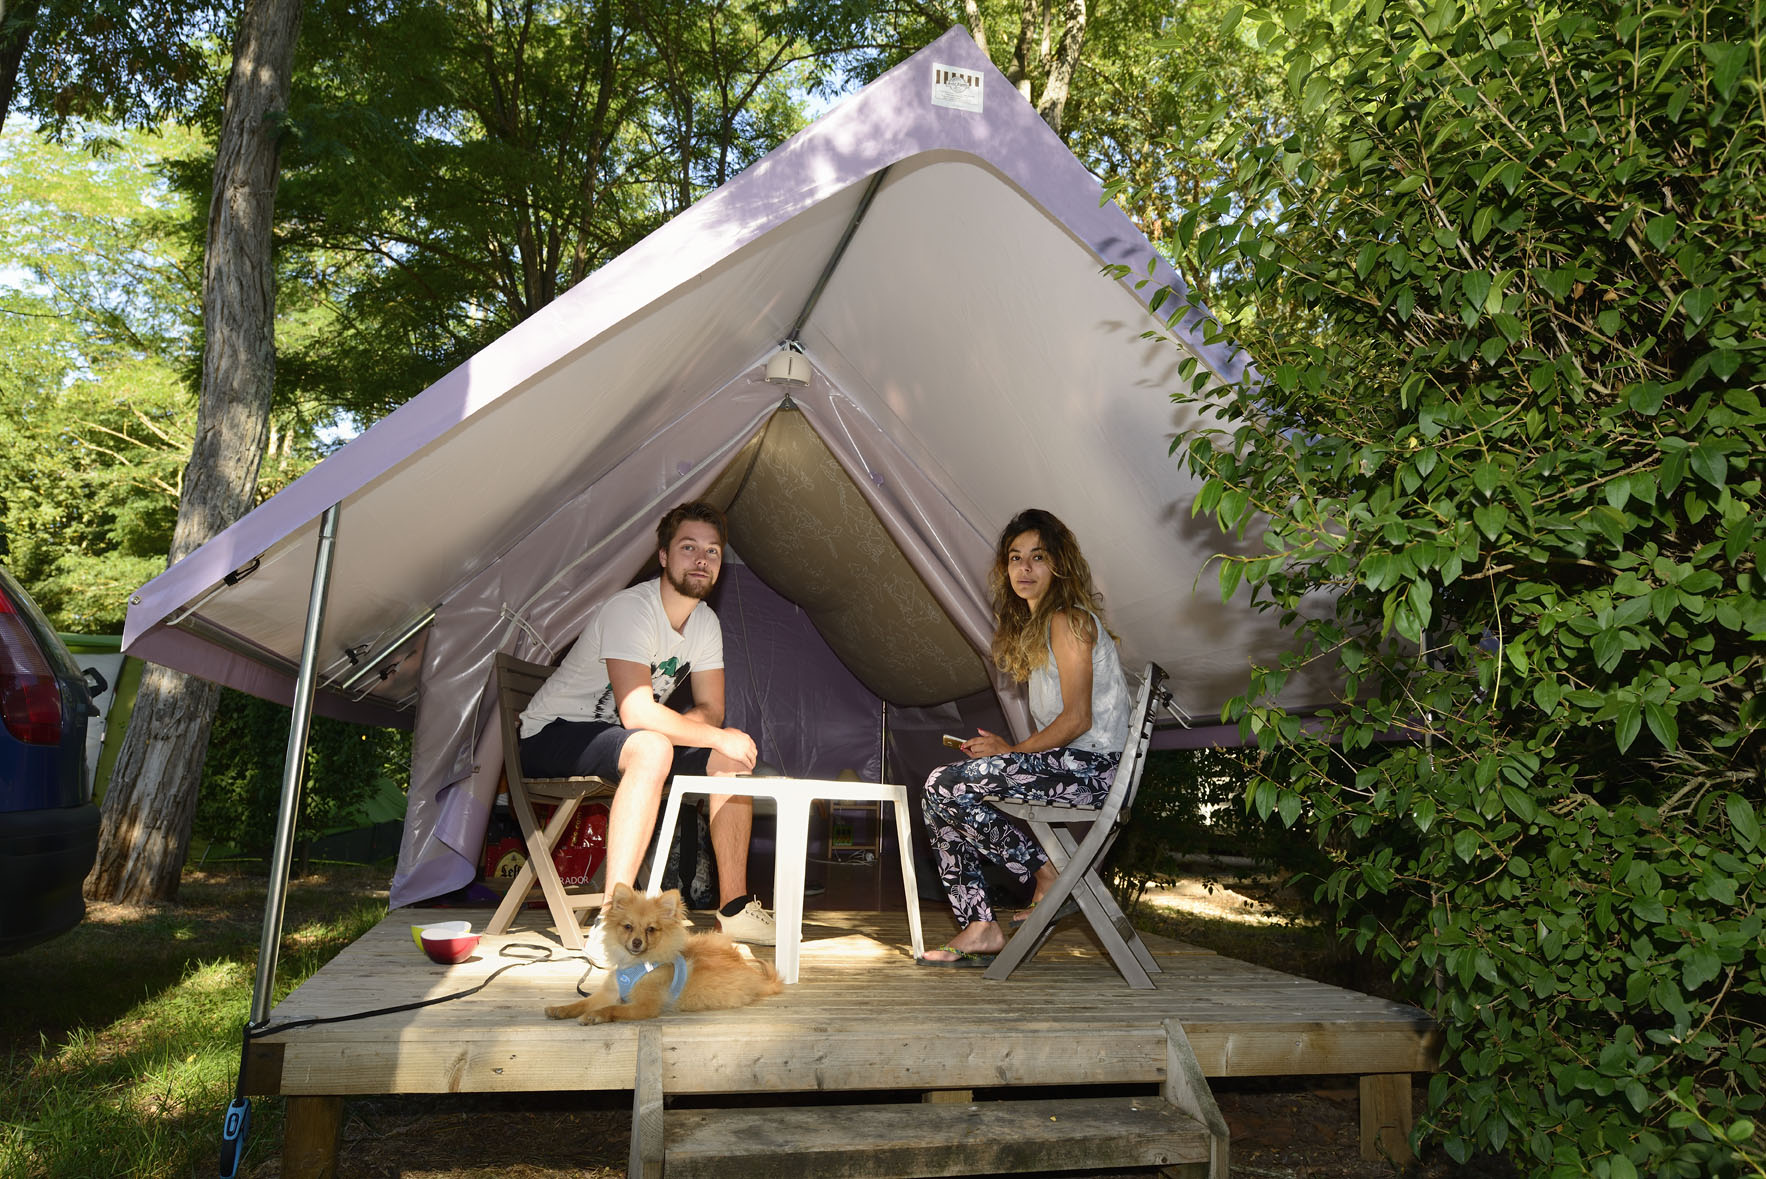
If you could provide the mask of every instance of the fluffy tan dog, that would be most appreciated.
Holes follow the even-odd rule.
[[[672,889],[656,897],[641,896],[626,884],[618,884],[604,910],[608,946],[616,965],[593,995],[572,1003],[546,1008],[547,1017],[555,1019],[579,1018],[583,1024],[654,1018],[665,1010],[692,1011],[743,1007],[782,990],[783,984],[771,965],[745,958],[726,935],[714,932],[689,936],[680,891]]]

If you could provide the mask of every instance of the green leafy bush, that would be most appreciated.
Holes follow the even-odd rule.
[[[218,704],[192,828],[193,834],[256,856],[267,854],[274,841],[290,719],[289,708],[225,688]],[[411,734],[400,730],[368,728],[318,715],[311,726],[296,837],[302,845],[322,834],[357,824],[362,807],[387,779],[407,783]]]
[[[1219,559],[1219,591],[1282,614],[1294,649],[1227,710],[1273,757],[1246,794],[1254,814],[1307,823],[1334,862],[1320,895],[1446,1028],[1445,1058],[1424,1127],[1456,1159],[1495,1149],[1549,1176],[1766,1175],[1757,1123],[1766,1086],[1762,693],[1766,640],[1762,273],[1766,275],[1766,114],[1759,7],[1731,0],[1663,8],[1626,0],[1571,5],[1373,3],[1244,15],[1243,34],[1285,51],[1299,116],[1284,136],[1248,135],[1225,119],[1185,130],[1184,152],[1207,142],[1230,167],[1220,191],[1180,223],[1173,245],[1226,334],[1247,347],[1262,371],[1235,388],[1206,390],[1200,373],[1179,397],[1208,427],[1183,444],[1183,461],[1205,481],[1196,505],[1230,531],[1260,530],[1264,552]],[[1316,733],[1279,703],[1299,670],[1331,672],[1346,688]]]
[[[1257,750],[1192,749],[1151,751],[1137,792],[1132,821],[1122,832],[1107,861],[1109,886],[1125,906],[1136,902],[1150,885],[1170,883],[1181,875],[1211,868],[1208,857],[1246,858],[1266,870],[1279,866],[1284,873],[1314,877],[1328,864],[1315,848],[1311,832],[1303,827],[1291,827],[1270,816],[1255,814],[1242,804],[1259,771]]]

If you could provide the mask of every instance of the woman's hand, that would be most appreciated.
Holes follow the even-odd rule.
[[[985,730],[978,730],[979,735],[962,744],[962,750],[969,758],[976,758],[1000,755],[1011,751],[1011,745],[1002,737]]]

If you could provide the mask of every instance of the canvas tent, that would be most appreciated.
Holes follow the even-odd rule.
[[[578,632],[589,609],[654,560],[654,521],[671,504],[706,494],[730,506],[733,551],[748,571],[796,606],[863,691],[893,706],[929,705],[988,690],[986,577],[994,531],[1023,506],[1049,507],[1073,526],[1091,560],[1129,666],[1154,658],[1170,669],[1179,704],[1204,721],[1245,684],[1247,662],[1273,650],[1273,623],[1217,598],[1206,560],[1233,543],[1190,512],[1195,486],[1168,451],[1194,420],[1167,399],[1186,354],[1229,381],[1245,362],[1180,322],[1176,345],[1141,339],[1155,286],[1183,284],[960,28],[951,30],[481,352],[144,588],[132,600],[124,641],[129,652],[269,698],[292,698],[322,513],[337,506],[328,603],[316,649],[319,708],[338,716],[416,727],[407,827],[392,898],[396,906],[439,894],[471,880],[501,757],[487,683],[496,650],[547,662]],[[769,384],[765,365],[784,339],[796,339],[812,373],[806,385]],[[1100,267],[1123,262],[1144,276],[1151,261],[1153,284],[1110,280]],[[1009,685],[992,684],[1019,725],[1023,707]]]

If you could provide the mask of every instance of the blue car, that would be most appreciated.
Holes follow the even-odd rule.
[[[12,953],[67,931],[79,923],[85,912],[82,887],[96,856],[100,814],[92,799],[86,764],[87,720],[98,713],[91,699],[107,687],[95,671],[83,673],[44,616],[6,569],[0,565],[0,954]]]

